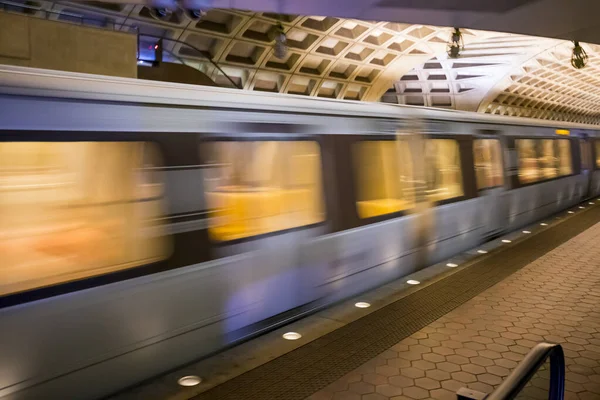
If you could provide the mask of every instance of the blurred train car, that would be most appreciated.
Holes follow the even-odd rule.
[[[543,218],[600,193],[600,136],[596,127],[438,110],[260,93],[48,71],[5,66],[0,71],[0,399],[96,399],[223,348],[281,323],[406,275],[474,247],[487,240]]]

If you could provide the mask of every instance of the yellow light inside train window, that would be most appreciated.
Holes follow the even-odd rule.
[[[162,156],[155,144],[140,142],[2,142],[0,146],[0,296],[103,274],[154,262],[166,258],[170,251],[165,229],[160,217],[164,214],[163,189],[163,174],[155,168],[162,166]]]
[[[562,135],[566,136],[570,135],[570,131],[568,130],[562,129],[558,129],[554,132],[558,135]]]
[[[211,216],[209,232],[213,239],[219,241],[228,241],[315,224],[324,221],[325,217],[322,189],[321,164],[321,155],[318,143],[310,140],[298,141],[217,141],[203,144],[207,164],[218,165],[205,175],[206,196]]]
[[[356,191],[357,200],[356,204],[357,212],[360,218],[368,218],[392,213],[408,209],[414,206],[411,156],[409,146],[406,141],[390,140],[366,140],[355,143],[353,149],[354,172],[357,192]]]

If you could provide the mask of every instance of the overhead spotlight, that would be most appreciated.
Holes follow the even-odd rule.
[[[279,59],[284,59],[287,54],[287,38],[284,32],[283,24],[279,23],[276,28],[275,38],[274,53],[275,57]]]
[[[581,69],[585,67],[588,60],[588,56],[584,49],[580,46],[579,41],[574,41],[574,47],[572,52],[571,63],[572,66],[577,69]]]
[[[194,20],[199,20],[206,15],[206,11],[201,9],[186,9],[185,11],[187,16],[191,19]]]
[[[462,33],[459,28],[455,28],[451,36],[450,41],[448,45],[447,53],[450,58],[457,58],[460,56],[460,52],[464,49],[464,44],[463,40]]]
[[[181,7],[189,18],[193,20],[198,20],[205,16],[208,10],[212,8],[213,2],[212,0],[181,0],[179,3]]]
[[[155,8],[151,8],[150,10],[150,14],[154,19],[161,20],[165,20],[169,18],[173,12],[169,9],[164,7],[157,7]]]

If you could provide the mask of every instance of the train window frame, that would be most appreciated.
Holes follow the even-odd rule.
[[[207,165],[206,158],[204,152],[206,148],[207,144],[219,142],[312,142],[316,144],[319,151],[320,183],[321,206],[323,218],[321,221],[305,225],[298,226],[236,238],[225,240],[218,240],[209,233],[208,240],[211,246],[218,248],[265,239],[267,238],[299,231],[313,229],[319,227],[326,226],[330,221],[327,199],[327,190],[325,181],[323,145],[321,135],[310,135],[299,133],[280,133],[274,132],[264,133],[260,132],[254,133],[253,131],[252,135],[241,137],[239,133],[229,134],[217,133],[200,135],[196,146],[200,159],[201,165]],[[206,207],[206,212],[210,214],[210,209],[205,186],[205,182],[202,182],[203,202]],[[206,228],[207,232],[210,232],[210,216]]]
[[[577,139],[556,138],[555,143],[555,153],[557,160],[557,178],[569,176],[573,175],[575,170],[575,165],[578,164],[581,170],[581,162],[577,162],[578,157],[582,157],[579,153],[579,147]],[[560,143],[562,142],[567,143],[568,145],[569,162],[570,172],[566,174],[561,174],[561,167],[562,169],[560,150],[561,152]]]
[[[349,155],[351,175],[350,177],[352,200],[354,213],[359,222],[359,225],[366,225],[387,220],[401,217],[406,215],[414,209],[416,205],[416,198],[413,203],[410,207],[387,213],[369,216],[361,218],[358,207],[359,200],[358,191],[358,175],[355,156],[358,144],[368,142],[397,142],[399,134],[373,134],[371,135],[356,135],[349,145]],[[414,162],[411,155],[410,163],[413,170],[414,168]]]
[[[475,136],[465,133],[425,133],[421,134],[424,140],[433,139],[449,139],[457,142],[460,161],[461,184],[463,194],[459,196],[437,201],[426,200],[434,207],[439,207],[471,199],[478,197],[476,181],[473,165],[473,151],[472,140]],[[413,209],[408,209],[363,219],[359,217],[356,208],[356,192],[354,174],[354,165],[351,161],[348,167],[352,168],[353,173],[349,180],[351,187],[351,193],[352,198],[347,201],[352,202],[351,206],[354,213],[354,222],[350,225],[354,227],[367,225],[403,217],[411,213]],[[354,143],[365,140],[370,141],[387,140],[396,141],[398,134],[386,134],[376,133],[374,134],[352,135],[349,151]],[[414,169],[414,160],[412,166]]]
[[[503,142],[500,138],[496,136],[479,135],[473,137],[473,164],[475,176],[475,182],[478,192],[500,188],[505,187],[507,179],[505,167],[504,153],[504,149]],[[499,148],[499,166],[501,174],[501,178],[502,182],[500,184],[482,187],[479,187],[479,183],[477,181],[477,168],[475,152],[475,145],[477,140],[491,140],[495,142]]]
[[[473,136],[466,134],[453,134],[449,133],[439,134],[434,134],[428,133],[424,135],[424,140],[452,140],[456,142],[457,146],[458,154],[460,158],[459,165],[461,177],[462,195],[457,196],[440,200],[426,200],[436,207],[467,200],[471,198],[477,197],[477,185],[474,167],[473,148]],[[468,149],[465,148],[463,143],[469,143]],[[473,174],[469,176],[471,170]],[[472,182],[469,178],[473,178]]]
[[[532,135],[511,135],[507,137],[512,140],[513,144],[512,148],[515,152],[516,160],[516,170],[515,179],[512,187],[516,189],[549,182],[556,180],[575,176],[580,174],[581,166],[577,166],[575,160],[576,160],[575,147],[578,145],[573,137],[540,136]],[[520,167],[519,162],[519,154],[517,146],[517,140],[521,140],[524,139],[531,139],[536,140],[535,148],[536,148],[536,158],[538,161],[541,155],[541,140],[551,140],[555,141],[560,140],[568,140],[571,157],[571,173],[566,175],[560,175],[560,173],[555,177],[543,179],[539,179],[533,182],[523,183],[519,176]],[[554,148],[558,151],[558,145],[554,142]],[[557,161],[557,169],[559,164]],[[539,161],[538,162],[538,169],[539,167]]]
[[[170,269],[166,264],[173,254],[173,234],[168,231],[168,196],[166,191],[167,179],[162,175],[162,186],[158,195],[149,197],[139,196],[138,178],[137,174],[140,168],[134,168],[132,179],[133,185],[130,192],[120,201],[126,203],[142,203],[155,200],[162,201],[163,212],[158,214],[155,219],[167,221],[162,224],[165,228],[165,252],[158,257],[137,259],[133,258],[127,262],[120,262],[116,264],[104,265],[91,269],[92,273],[76,272],[67,275],[63,274],[61,279],[45,279],[43,283],[1,294],[0,295],[0,308],[23,303],[98,286],[162,270]],[[120,143],[147,144],[153,147],[159,164],[155,167],[161,170],[166,167],[166,154],[164,146],[152,133],[96,131],[85,132],[69,131],[12,131],[0,130],[0,143],[72,143],[105,143],[116,144]]]

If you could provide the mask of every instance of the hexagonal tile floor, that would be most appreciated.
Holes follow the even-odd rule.
[[[565,399],[600,399],[600,245],[600,223],[591,228],[538,259],[392,347],[307,399],[314,400],[393,400],[426,399],[455,400],[458,388],[465,387],[488,393],[494,390],[536,343],[543,341],[561,343],[564,349],[567,367]],[[544,378],[534,381],[526,394],[527,398],[548,398],[542,387]]]

